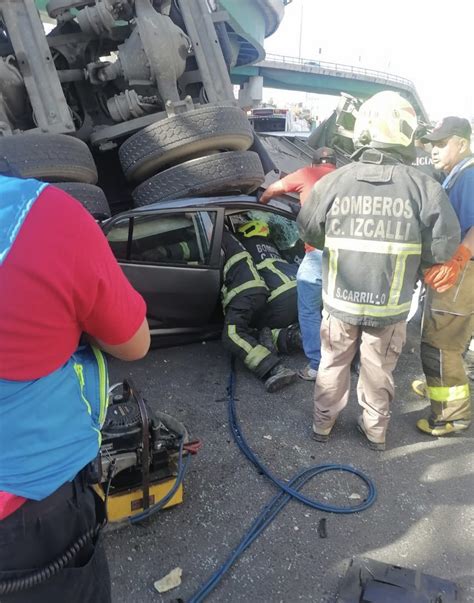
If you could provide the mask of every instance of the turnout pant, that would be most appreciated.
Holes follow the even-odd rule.
[[[390,415],[389,409],[394,395],[394,385],[392,373],[396,365],[406,338],[406,321],[379,328],[350,325],[324,312],[321,329],[321,360],[314,391],[314,407],[313,428],[316,433],[329,434],[339,414],[348,403],[350,391],[350,372],[351,362],[359,348],[360,354],[360,370],[357,388],[358,401],[363,410],[362,415],[366,432],[374,442],[384,443]]]
[[[54,493],[42,501],[29,500],[12,514],[0,521],[0,582],[14,578],[22,578],[36,570],[42,569],[60,556],[90,528],[94,528],[104,515],[103,503],[82,478],[80,473],[72,482],[67,482]],[[99,541],[89,540],[63,569],[49,579],[34,587],[14,593],[0,596],[1,603],[111,603],[109,571],[104,549],[99,535]]]
[[[255,324],[258,316],[260,322],[263,318],[268,295],[264,292],[251,294],[242,293],[234,297],[229,303],[225,310],[225,318],[222,339],[224,346],[242,360],[247,368],[256,374],[259,378],[263,378],[271,369],[279,363],[279,359],[277,355],[258,341],[258,329]]]
[[[474,301],[474,261],[470,261],[460,275],[457,283],[444,293],[438,293],[431,289],[427,290],[422,330],[421,357],[431,408],[430,423],[437,424],[455,420],[471,420],[471,408],[469,380],[465,370],[463,355],[469,343],[473,331]]]

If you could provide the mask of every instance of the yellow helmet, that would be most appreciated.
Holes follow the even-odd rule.
[[[355,122],[353,139],[355,146],[368,146],[377,147],[394,146],[409,147],[413,141],[414,133],[417,127],[417,117],[414,109],[408,101],[396,92],[384,91],[376,94],[362,104],[358,111],[358,115]]]
[[[269,233],[269,229],[268,224],[261,220],[253,220],[248,222],[247,222],[238,228],[239,233],[243,234],[244,237],[247,238],[255,236],[267,237]]]

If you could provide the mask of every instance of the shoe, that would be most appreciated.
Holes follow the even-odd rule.
[[[299,351],[303,350],[302,338],[300,328],[298,324],[293,324],[286,328],[286,349],[288,353]]]
[[[325,443],[328,441],[333,425],[329,427],[324,429],[319,429],[321,430],[317,431],[314,424],[313,422],[312,433],[312,438],[316,441],[321,443]]]
[[[296,381],[297,377],[296,372],[279,364],[278,364],[268,373],[265,382],[265,388],[267,392],[273,393]]]
[[[259,332],[258,341],[261,345],[268,349],[272,354],[277,354],[277,349],[273,340],[271,328],[267,327],[263,327]]]
[[[309,381],[315,381],[317,376],[317,369],[312,368],[309,364],[302,369],[303,370],[298,371],[298,375],[301,379]]]
[[[418,379],[413,381],[411,385],[414,392],[421,397],[427,397],[427,391],[426,382],[423,380]]]
[[[417,428],[424,433],[437,437],[454,434],[468,429],[470,425],[471,421],[461,420],[449,421],[433,425],[428,419],[419,419],[416,424]]]
[[[365,428],[362,415],[360,415],[357,420],[357,428],[359,432],[363,435],[370,449],[377,451],[384,451],[386,448],[385,442],[376,442],[370,439],[367,434]]]

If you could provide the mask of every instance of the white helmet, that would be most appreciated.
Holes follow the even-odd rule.
[[[396,146],[407,147],[411,145],[417,125],[417,119],[415,111],[411,104],[396,92],[384,91],[376,94],[361,105],[354,127],[354,134],[353,138],[355,146],[368,146],[377,147]]]

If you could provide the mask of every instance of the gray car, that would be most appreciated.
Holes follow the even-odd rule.
[[[224,261],[221,246],[223,228],[235,231],[236,225],[244,219],[259,219],[268,223],[272,241],[289,262],[300,263],[304,255],[304,246],[299,237],[295,220],[299,205],[290,199],[276,199],[267,205],[259,204],[255,197],[237,195],[225,197],[190,198],[158,203],[119,214],[101,224],[114,254],[132,285],[142,294],[147,304],[147,314],[155,345],[169,345],[219,336],[221,331],[223,316],[220,301],[220,291]]]

